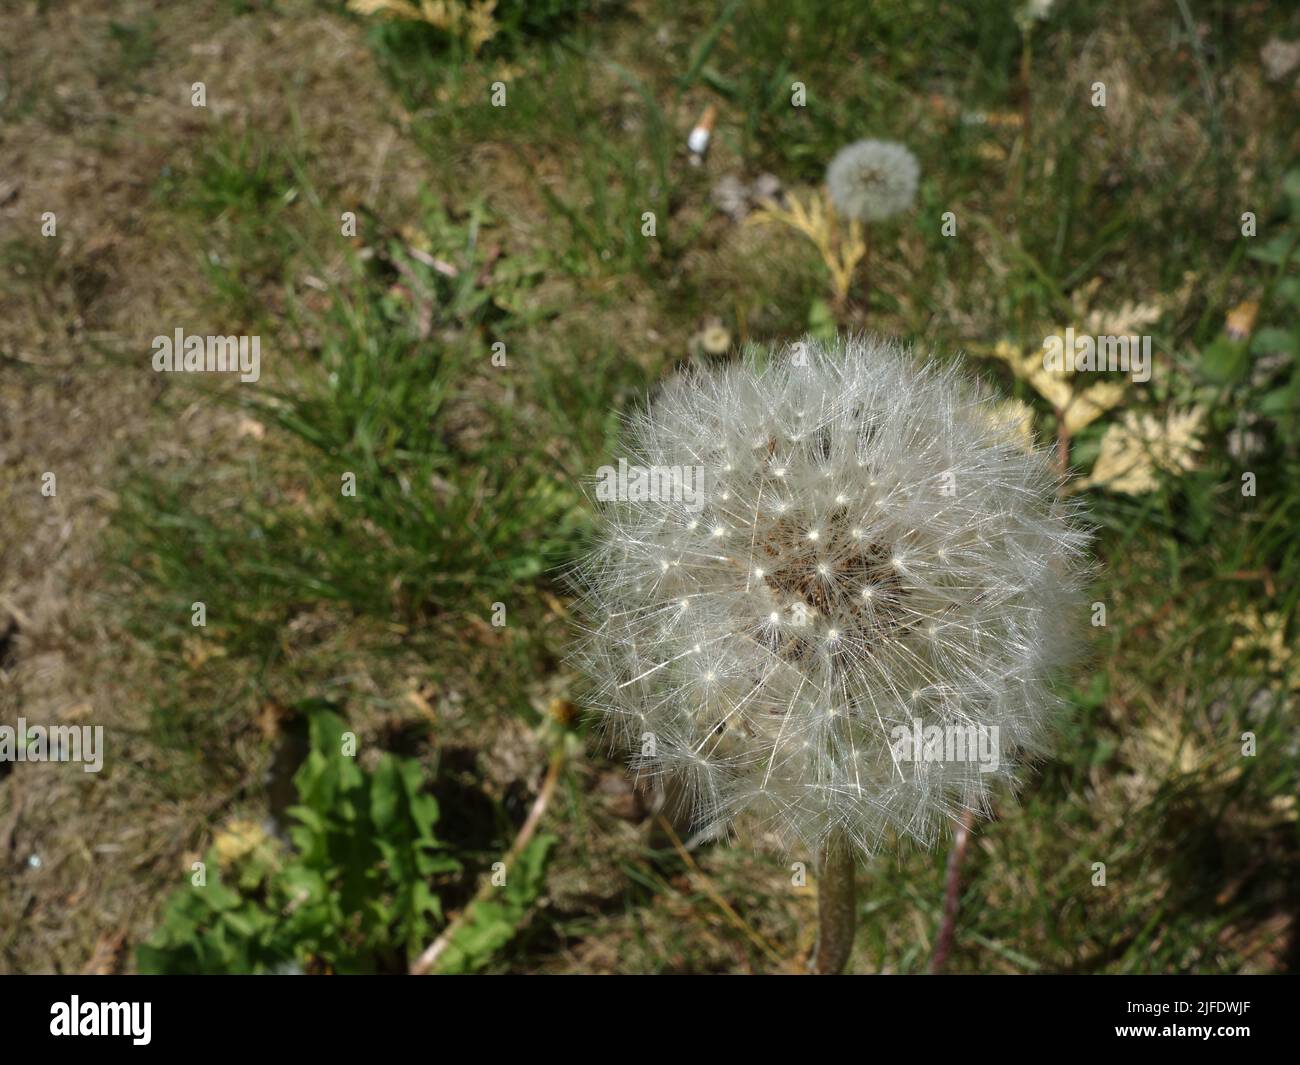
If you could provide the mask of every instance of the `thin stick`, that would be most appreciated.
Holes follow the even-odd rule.
[[[505,858],[507,870],[531,840],[556,789],[565,757],[562,742],[552,755],[546,777],[522,826]],[[412,975],[424,975],[430,972],[440,956],[450,944],[454,936],[477,904],[488,896],[495,888],[490,877],[486,877],[473,898],[448,925],[438,937],[411,966],[408,972]]]

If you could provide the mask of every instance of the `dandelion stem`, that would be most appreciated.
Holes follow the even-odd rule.
[[[850,953],[854,937],[856,913],[854,852],[845,838],[838,832],[828,840],[822,855],[818,889],[818,936],[810,971],[819,975],[836,975],[842,971]]]
[[[1071,434],[1066,419],[1064,410],[1058,410],[1058,429],[1056,455],[1055,456],[1057,469],[1063,476],[1069,474],[1070,458]]]
[[[963,814],[955,834],[953,844],[947,860],[945,892],[941,926],[928,971],[933,975],[943,971],[954,939],[960,894],[960,872],[974,820],[974,812],[968,808]]]
[[[861,274],[861,299],[863,315],[868,315],[871,289],[871,279],[870,266],[871,246],[869,228],[863,224],[862,229],[862,237],[863,251],[859,269]]]

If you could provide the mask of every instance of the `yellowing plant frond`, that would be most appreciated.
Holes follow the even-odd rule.
[[[1188,411],[1169,413],[1163,421],[1153,414],[1126,413],[1121,422],[1110,426],[1102,440],[1100,451],[1091,475],[1074,484],[1074,488],[1103,487],[1111,491],[1129,494],[1145,494],[1158,488],[1157,474],[1161,471],[1175,474],[1195,469],[1196,457],[1202,446],[1198,434],[1205,411],[1199,407]]]
[[[793,194],[787,197],[788,206],[784,207],[770,200],[762,200],[748,220],[749,224],[782,224],[806,236],[817,248],[830,274],[834,298],[841,304],[847,296],[855,268],[866,256],[867,246],[862,223],[856,219],[849,219],[846,233],[840,229],[835,211],[829,200],[826,189],[808,196],[806,204]]]
[[[349,0],[348,8],[358,14],[422,22],[466,41],[475,54],[496,34],[497,28],[493,17],[497,0],[420,0],[418,5],[407,0]]]

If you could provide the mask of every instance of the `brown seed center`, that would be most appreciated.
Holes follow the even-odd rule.
[[[907,593],[891,563],[891,546],[853,535],[846,512],[836,511],[821,529],[811,530],[795,519],[780,519],[759,545],[766,559],[763,580],[786,610],[804,604],[809,620],[820,617],[841,626],[851,626],[858,640],[869,646],[881,638],[904,627],[902,600]]]

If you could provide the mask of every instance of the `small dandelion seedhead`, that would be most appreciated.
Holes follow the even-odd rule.
[[[691,802],[696,824],[718,830],[744,821],[773,834],[787,849],[820,849],[836,836],[870,854],[892,834],[929,844],[966,809],[986,810],[993,785],[1014,780],[1023,755],[1040,749],[1059,701],[1047,681],[1072,655],[1071,622],[1088,539],[1043,452],[1026,452],[990,414],[991,404],[953,369],[922,363],[893,343],[867,338],[823,344],[808,338],[798,348],[680,375],[628,423],[630,463],[702,470],[697,498],[618,501],[604,507],[596,548],[576,572],[585,634],[576,657],[592,683],[588,701],[616,744],[638,752],[634,764]],[[940,728],[982,729],[997,739],[998,760],[910,758],[897,739],[918,722]]]
[[[841,149],[832,160],[827,169],[826,182],[832,203],[841,215],[863,221],[879,221],[893,216],[909,208],[915,199],[919,177],[919,165],[914,155],[902,145],[894,142],[868,139],[855,142]]]

